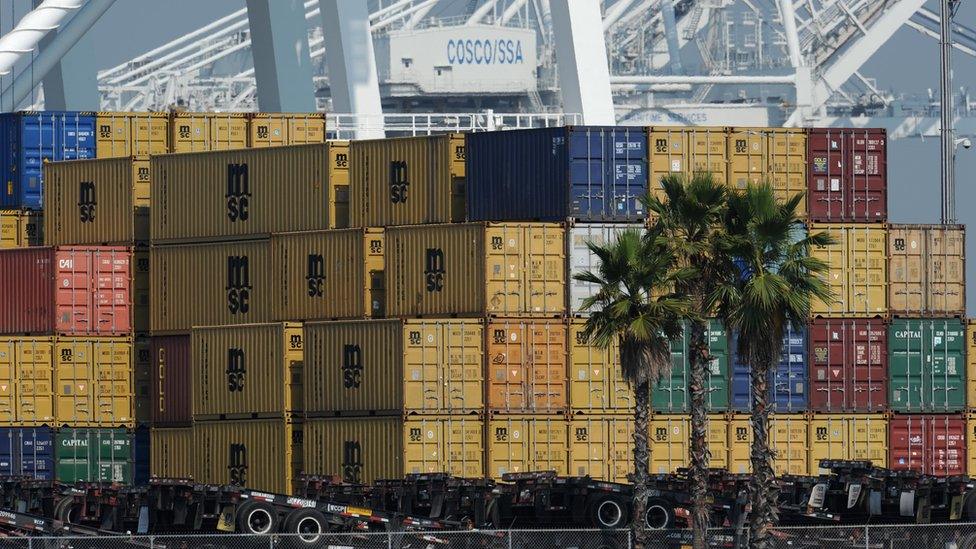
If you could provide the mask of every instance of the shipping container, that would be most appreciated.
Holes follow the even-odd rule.
[[[153,427],[150,433],[150,473],[153,477],[162,478],[188,478],[192,477],[191,456],[191,447],[193,443],[193,431],[191,427],[159,428]]]
[[[806,170],[807,166],[807,131],[803,129],[785,128],[734,127],[730,129],[728,144],[729,168],[729,185],[735,189],[744,189],[749,185],[768,183],[772,186],[776,198],[781,201],[785,201],[800,193],[806,194],[807,188]],[[801,218],[806,216],[807,210],[805,195],[796,212]]]
[[[4,304],[0,314],[0,333],[15,334],[124,335],[132,331],[131,282],[131,249],[126,247],[66,246],[0,250],[0,279],[7,282],[0,286],[0,303]]]
[[[100,159],[144,155],[166,154],[169,150],[169,133],[170,126],[169,115],[164,112],[98,112],[95,119],[96,135],[96,152],[95,157]]]
[[[467,135],[468,219],[483,221],[535,221],[644,222],[647,213],[640,199],[647,193],[647,134],[644,128],[619,126],[567,126],[495,132],[475,132]]]
[[[966,373],[967,391],[966,400],[968,409],[972,410],[976,409],[976,319],[967,319],[966,322]],[[976,452],[974,452],[974,459],[976,459]]]
[[[133,259],[134,265],[133,269],[132,292],[133,323],[132,330],[135,334],[146,336],[149,332],[151,319],[150,310],[151,277],[150,260],[150,251],[148,247],[136,247],[133,252]]]
[[[189,426],[192,420],[191,341],[189,333],[164,336],[152,336],[151,341],[151,396],[152,404],[150,417],[152,426],[179,427]]]
[[[553,471],[558,475],[570,475],[568,460],[569,456],[569,423],[564,416],[539,414],[527,415],[490,415],[487,421],[485,437],[487,476],[499,481],[505,473],[545,471]]]
[[[585,321],[578,319],[571,321],[569,328],[569,407],[571,413],[626,414],[632,414],[634,410],[634,391],[628,382],[624,380],[619,363],[619,348],[615,340],[608,349],[601,349],[588,343],[584,335]]]
[[[889,419],[889,449],[888,468],[895,470],[910,470],[929,475],[948,476],[965,474],[967,469],[967,436],[966,419],[964,415],[930,415],[896,414]]]
[[[885,226],[858,224],[813,224],[808,228],[811,235],[824,232],[834,239],[834,243],[827,246],[811,248],[810,255],[827,263],[829,271],[819,274],[832,293],[831,303],[825,303],[814,297],[811,307],[814,316],[883,317],[888,313],[888,278],[887,233]]]
[[[330,196],[329,197],[329,217],[335,229],[350,228],[349,170],[349,141],[341,140],[328,140],[329,167],[328,171]]]
[[[686,415],[655,414],[651,417],[649,440],[651,454],[651,474],[668,474],[676,472],[678,468],[688,467],[689,448],[691,439],[690,417]],[[707,418],[707,436],[711,456],[709,463],[710,468],[728,468],[729,427],[725,415],[709,414]]]
[[[54,368],[53,356],[54,348],[54,337],[2,337],[0,341],[0,422],[8,426],[24,426],[55,425]]]
[[[808,162],[808,189],[809,219],[820,222],[882,222],[887,220],[887,145],[886,130],[861,128],[853,129],[816,128],[809,130],[807,158]]]
[[[60,426],[85,427],[134,427],[133,380],[133,352],[131,339],[120,337],[60,337],[55,340],[54,353],[55,402],[56,424]]]
[[[428,473],[444,473],[463,478],[484,478],[484,421],[478,416],[465,415],[461,416],[390,416],[384,417],[311,419],[307,421],[305,437],[305,471],[310,474],[340,476],[344,482],[369,484],[379,479],[400,479],[409,474]]]
[[[811,464],[809,460],[810,445],[808,439],[809,419],[806,415],[794,414],[779,414],[770,416],[769,431],[769,445],[774,451],[773,468],[776,475],[811,475],[811,466],[815,472],[818,464]],[[735,474],[751,473],[750,451],[753,438],[749,414],[732,414],[728,421],[728,443],[729,453],[728,470]]]
[[[679,127],[658,126],[648,128],[648,149],[650,180],[649,185],[652,194],[663,199],[662,177],[669,175],[681,175],[690,176],[696,172],[707,172],[712,174],[716,181],[722,184],[728,184],[728,129],[723,127]]]
[[[308,416],[365,415],[375,412],[406,414],[453,414],[478,413],[484,409],[484,325],[478,320],[433,319],[429,320],[387,320],[307,323],[305,327],[304,399]]]
[[[643,225],[629,224],[607,224],[588,223],[572,225],[567,232],[567,254],[568,262],[567,283],[569,287],[567,294],[569,299],[567,307],[570,314],[574,316],[587,316],[590,312],[597,311],[602,308],[598,305],[583,311],[583,302],[597,293],[599,287],[593,283],[576,280],[574,276],[586,272],[599,273],[601,262],[597,256],[590,250],[589,245],[605,246],[614,242],[621,233],[627,230],[638,230],[642,232]]]
[[[151,317],[150,328],[155,336],[189,331],[194,326],[209,326],[270,322],[272,314],[273,275],[269,240],[164,246],[153,246],[150,253],[151,275]]]
[[[889,306],[891,315],[911,317],[946,316],[965,316],[965,228],[961,225],[916,225],[890,224],[888,237],[889,275]]]
[[[876,319],[836,318],[816,318],[810,323],[810,409],[819,412],[886,412],[888,405],[889,360],[888,355],[888,331],[885,321]]]
[[[686,323],[680,340],[671,342],[671,352],[672,366],[669,374],[663,377],[652,389],[652,407],[656,412],[672,413],[689,411],[691,406],[689,388],[691,372],[689,345],[691,340],[690,326]],[[729,409],[730,380],[729,359],[729,339],[727,331],[719,320],[708,320],[706,335],[709,355],[711,359],[706,367],[705,394],[706,411],[724,411]]]
[[[136,428],[133,433],[133,457],[134,461],[133,474],[133,484],[137,486],[144,486],[148,484],[150,479],[150,463],[151,459],[150,450],[150,428],[144,425]]]
[[[809,426],[810,468],[809,475],[829,474],[829,470],[818,467],[821,460],[851,460],[870,461],[874,466],[886,467],[888,455],[888,420],[884,414],[813,414]]]
[[[38,480],[54,480],[54,451],[53,447],[54,439],[53,430],[48,427],[24,428],[16,428],[2,427],[0,431],[0,475],[7,477],[28,477]]]
[[[784,329],[779,360],[769,375],[768,383],[769,387],[768,404],[772,412],[785,413],[802,412],[807,410],[809,401],[808,372],[807,331],[805,326],[797,327],[788,324]],[[733,333],[731,339],[733,361],[731,391],[731,408],[740,411],[749,411],[752,407],[751,378],[751,365],[747,357],[741,355],[738,351],[737,333]]]
[[[292,146],[285,148],[222,151],[194,154],[176,154],[151,157],[152,194],[151,235],[153,243],[166,243],[263,237],[273,232],[305,231],[331,228],[329,214],[328,144]]]
[[[217,113],[182,112],[171,112],[169,122],[169,152],[174,153],[197,152],[239,149],[248,148],[248,120],[246,114],[229,112]]]
[[[0,167],[5,185],[0,197],[0,208],[21,208],[38,210],[43,208],[43,178],[42,167],[44,162],[93,158],[96,156],[95,120],[93,113],[66,111],[3,113],[0,117],[0,148],[4,152],[0,159]]]
[[[40,211],[20,210],[0,210],[0,249],[13,248],[18,248],[43,245],[43,216]]]
[[[485,350],[487,354],[486,390],[488,411],[508,414],[531,413],[561,413],[567,410],[567,357],[567,324],[560,320],[491,319],[485,326]]]
[[[293,494],[295,477],[303,471],[303,426],[301,422],[281,419],[251,419],[241,420],[196,422],[193,426],[190,466],[191,473],[194,480],[201,483],[235,485],[251,489],[281,494]]]
[[[148,337],[142,336],[133,340],[133,370],[132,374],[133,384],[133,410],[134,420],[137,427],[150,425],[153,405],[152,398],[152,360],[151,343]]]
[[[891,321],[888,334],[889,356],[889,408],[897,412],[950,412],[963,411],[966,407],[966,340],[965,327],[960,319],[908,319],[896,318]]]
[[[288,145],[319,143],[326,142],[326,117],[325,113],[312,112],[314,113],[252,113],[248,115],[248,146],[254,148],[261,148]]]
[[[55,469],[57,480],[65,483],[86,482],[113,482],[127,484],[133,484],[134,448],[133,433],[124,429],[97,429],[63,428],[56,432],[54,439]]]
[[[45,244],[49,246],[70,245],[143,245],[149,242],[149,215],[150,173],[148,157],[128,157],[122,158],[99,159],[46,163],[44,167],[45,186],[44,191],[45,212],[44,219]]]
[[[964,444],[967,449],[967,469],[966,473],[971,477],[976,477],[976,413],[970,413],[966,415],[966,427],[967,431],[966,440]],[[968,452],[968,448],[970,446],[974,447],[974,452]]]
[[[582,415],[571,418],[569,428],[569,474],[575,476],[589,476],[595,479],[628,484],[628,475],[633,473],[633,446],[634,423],[632,417],[597,415]]]
[[[393,317],[445,315],[476,316],[562,316],[566,309],[565,231],[561,225],[532,223],[468,223],[459,224],[389,228],[386,232],[386,273],[386,314]]]
[[[466,186],[465,181],[465,135],[457,133],[439,135],[356,141],[349,144],[350,170],[349,216],[351,227],[378,227],[432,223],[456,223],[465,221]]]
[[[330,319],[382,317],[385,303],[384,288],[384,230],[368,228],[274,234],[271,239],[274,275],[278,278],[274,284],[278,293],[274,303],[273,317],[277,320],[326,320]]]

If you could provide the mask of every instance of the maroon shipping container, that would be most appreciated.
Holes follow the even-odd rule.
[[[810,409],[819,412],[885,412],[888,404],[888,362],[887,327],[883,321],[875,319],[819,318],[811,321],[809,333],[810,357]]]
[[[965,474],[967,462],[966,435],[966,422],[963,415],[908,415],[894,415],[889,421],[889,453],[888,468],[895,470],[912,470],[927,474],[945,476]]]
[[[820,222],[884,222],[887,218],[887,138],[885,129],[853,129],[818,128],[810,130],[808,138],[808,188],[809,220]]]
[[[0,250],[0,334],[114,335],[129,335],[132,329],[131,282],[132,249],[125,247],[95,246],[64,246]]]
[[[189,334],[158,336],[151,337],[151,397],[152,401],[151,412],[152,425],[159,427],[164,426],[170,427],[190,426],[192,418],[191,369],[191,340]]]

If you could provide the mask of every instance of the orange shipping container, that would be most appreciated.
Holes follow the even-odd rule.
[[[496,319],[488,322],[486,328],[487,376],[488,408],[491,412],[514,413],[563,413],[567,407],[567,327],[564,322],[555,320],[530,321],[509,319]]]
[[[572,413],[612,413],[629,414],[634,412],[634,393],[629,383],[624,380],[619,365],[619,350],[615,342],[609,349],[603,349],[587,344],[583,334],[585,320],[573,320],[570,326],[569,341],[569,408]]]
[[[326,142],[326,115],[322,113],[253,113],[248,116],[248,146],[254,148],[272,147],[286,145],[308,144]]]
[[[56,424],[60,426],[83,427],[134,427],[132,339],[116,337],[62,337],[55,340],[54,356]]]
[[[965,309],[965,227],[960,225],[913,225],[889,224],[888,245],[890,284],[889,288],[890,312],[894,315],[914,317],[947,316],[964,316]]]
[[[537,415],[494,415],[489,418],[487,424],[486,442],[488,473],[489,477],[500,480],[503,474],[539,471],[554,471],[558,475],[570,475],[568,459],[569,455],[569,425],[564,416],[535,414]]]

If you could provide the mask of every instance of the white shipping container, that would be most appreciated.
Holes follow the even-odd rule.
[[[568,306],[572,315],[588,315],[592,310],[582,311],[582,306],[585,299],[595,294],[597,290],[597,285],[576,280],[572,278],[577,274],[588,271],[596,273],[600,267],[600,260],[591,251],[587,244],[591,242],[598,245],[604,245],[615,240],[617,235],[628,229],[638,229],[643,233],[644,224],[577,224],[569,229],[567,244],[568,249],[567,253],[569,270],[567,278],[569,302]]]

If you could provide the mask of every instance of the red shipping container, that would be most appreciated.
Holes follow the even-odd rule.
[[[808,188],[809,220],[820,222],[883,222],[887,220],[887,138],[885,129],[853,129],[818,128],[810,130],[808,138]]]
[[[0,334],[54,334],[78,336],[89,335],[129,335],[132,330],[131,288],[132,284],[132,249],[127,247],[95,246],[63,246],[0,250],[0,303],[4,304],[0,312]]]
[[[151,396],[152,402],[150,415],[153,426],[177,427],[190,425],[192,418],[191,371],[191,341],[189,333],[180,335],[158,336],[151,337]]]
[[[966,422],[963,415],[908,415],[894,415],[889,421],[889,454],[888,467],[894,470],[913,470],[925,474],[945,476],[966,474],[967,457],[966,440]]]
[[[810,347],[810,409],[819,412],[885,412],[888,404],[888,360],[887,327],[883,321],[876,319],[818,318],[811,322],[808,339]]]

